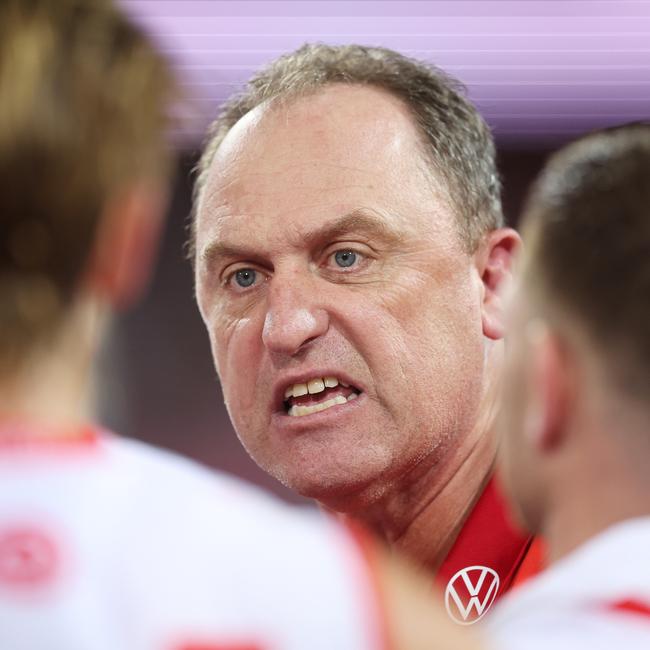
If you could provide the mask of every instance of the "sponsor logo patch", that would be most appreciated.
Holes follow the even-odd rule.
[[[457,623],[463,625],[470,625],[477,622],[487,613],[494,601],[498,592],[500,582],[498,574],[493,569],[483,566],[470,566],[460,570],[449,580],[445,592],[445,606],[450,617]]]
[[[58,563],[58,557],[57,548],[54,542],[45,532],[34,527],[23,526],[0,529],[0,584],[12,586],[31,587],[41,586],[51,582],[57,573]]]

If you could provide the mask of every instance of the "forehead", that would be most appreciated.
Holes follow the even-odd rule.
[[[397,98],[381,90],[369,87],[332,85],[316,93],[282,105],[257,107],[236,124],[221,144],[211,166],[198,211],[197,239],[209,231],[212,236],[243,227],[249,232],[272,225],[274,235],[288,229],[299,232],[302,227],[360,209],[380,214],[393,221],[391,226],[421,234],[423,228],[436,232],[449,226],[454,217],[433,174],[428,170],[419,132],[406,106]]]

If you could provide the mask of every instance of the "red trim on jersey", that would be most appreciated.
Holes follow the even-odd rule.
[[[392,650],[396,647],[393,641],[389,623],[388,607],[379,573],[378,543],[363,525],[345,517],[344,522],[346,527],[359,549],[365,561],[369,576],[378,614],[379,645],[378,650]]]
[[[650,603],[643,602],[633,599],[628,599],[606,604],[605,607],[610,611],[622,612],[645,617],[650,619]]]
[[[174,650],[264,650],[264,647],[254,643],[244,642],[242,643],[190,643],[179,646]]]
[[[541,538],[533,538],[533,539],[514,578],[510,587],[511,589],[520,585],[542,572],[546,565],[546,546]]]
[[[57,453],[96,450],[99,446],[100,437],[94,428],[88,424],[83,424],[74,429],[67,429],[24,421],[8,419],[0,422],[0,454],[15,452]]]
[[[466,520],[451,550],[436,575],[438,586],[445,589],[450,580],[462,569],[475,566],[486,567],[496,571],[499,577],[499,587],[496,598],[500,597],[512,587],[519,572],[525,565],[528,576],[538,573],[542,564],[530,561],[530,567],[525,561],[531,548],[537,548],[531,535],[523,532],[514,526],[509,517],[509,508],[494,475],[488,483]]]

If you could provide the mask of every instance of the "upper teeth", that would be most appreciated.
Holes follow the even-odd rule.
[[[334,388],[340,384],[345,387],[349,387],[349,384],[339,380],[338,378],[330,376],[331,377],[318,378],[314,378],[304,383],[298,383],[288,387],[286,390],[284,395],[285,399],[292,397],[299,397],[308,394],[316,394],[322,392],[327,388]]]

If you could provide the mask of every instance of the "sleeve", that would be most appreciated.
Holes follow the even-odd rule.
[[[571,650],[612,650],[624,646],[626,650],[647,650],[650,646],[650,618],[638,616],[601,607],[591,609],[575,610],[562,613],[556,612],[543,613],[531,612],[528,616],[512,617],[497,626],[492,625],[487,632],[491,650]]]

